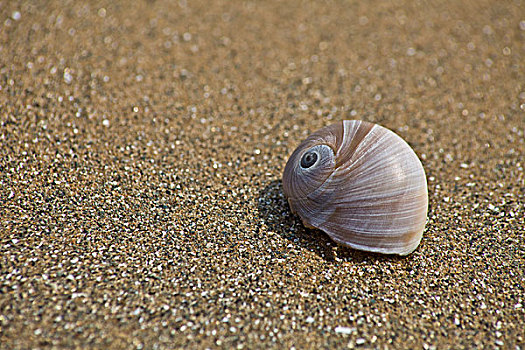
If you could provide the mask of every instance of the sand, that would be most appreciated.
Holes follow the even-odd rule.
[[[193,348],[282,349],[331,348],[525,348],[525,175],[525,2],[517,1],[167,1],[46,1],[0,1],[0,349],[76,348],[143,349]],[[290,211],[282,191],[281,174],[289,155],[307,135],[321,127],[347,118],[375,122],[395,131],[409,143],[421,159],[428,177],[429,218],[421,245],[408,257],[380,256],[335,245],[322,231],[307,229]]]

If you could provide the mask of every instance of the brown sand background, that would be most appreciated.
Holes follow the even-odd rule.
[[[0,9],[0,349],[84,347],[117,349],[210,348],[467,348],[478,347],[520,349],[525,347],[524,131],[525,127],[525,1],[159,1],[3,1]],[[427,173],[430,199],[429,218],[422,244],[414,254],[404,258],[373,255],[334,245],[323,232],[307,229],[291,214],[282,193],[281,174],[289,154],[310,132],[342,119],[361,119],[385,125],[407,140],[421,158]]]

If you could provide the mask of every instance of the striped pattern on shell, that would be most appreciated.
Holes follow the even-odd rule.
[[[286,164],[283,176],[283,189],[293,213],[298,214],[306,227],[322,229],[336,242],[356,249],[387,254],[407,255],[414,251],[420,243],[426,221],[428,202],[426,176],[422,165],[416,154],[404,140],[393,132],[381,126],[363,121],[346,120],[318,130],[311,135],[297,147]]]

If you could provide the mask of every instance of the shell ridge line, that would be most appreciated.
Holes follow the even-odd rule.
[[[362,143],[375,127],[375,124],[359,121],[343,121],[343,128],[342,137],[337,152],[335,153],[336,161],[335,170],[339,169],[342,165],[346,164],[354,155],[360,147]],[[348,141],[344,140],[349,137]]]
[[[348,165],[345,167],[340,166],[335,170],[345,175],[352,172],[357,168],[364,167],[362,172],[371,171],[371,165],[380,164],[383,162],[383,158],[376,159],[376,161],[370,164],[364,158],[374,158],[373,156],[383,153],[385,150],[380,149],[379,145],[387,139],[388,135],[376,135],[375,131],[376,125],[374,125],[365,136],[361,138],[355,149],[352,153],[352,156],[357,155],[359,156],[351,161],[352,157],[348,157],[344,163]],[[366,141],[369,135],[375,136],[370,140]],[[360,173],[356,174],[360,176]]]
[[[352,138],[355,136],[355,132],[356,134],[358,128],[353,128],[352,131],[353,131],[351,136],[347,130],[348,130],[348,122],[347,124],[344,120],[342,123],[342,130],[338,147],[335,153],[336,158],[339,154],[340,155],[342,149],[345,145],[344,139],[347,134]]]

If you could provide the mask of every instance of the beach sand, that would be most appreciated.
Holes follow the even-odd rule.
[[[0,2],[0,349],[76,348],[201,349],[414,348],[525,348],[525,175],[525,2],[517,1],[154,1],[94,1]],[[335,245],[323,231],[306,229],[290,211],[282,190],[281,177],[287,159],[300,142],[316,129],[344,119],[360,119],[380,124],[403,136],[420,158],[427,174],[429,195],[428,221],[420,247],[408,257],[380,256]]]

